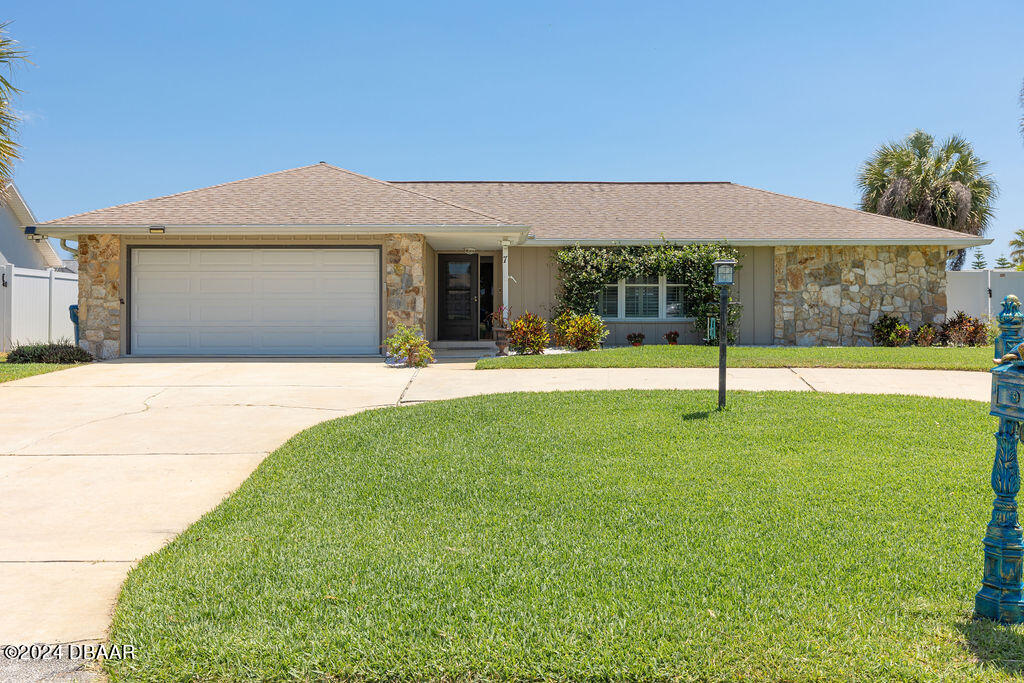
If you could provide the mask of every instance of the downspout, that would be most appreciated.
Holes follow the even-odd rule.
[[[78,255],[78,248],[68,246],[66,238],[60,238],[59,243],[61,248],[70,253],[77,259]]]

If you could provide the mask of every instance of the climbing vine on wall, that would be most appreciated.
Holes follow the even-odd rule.
[[[557,300],[558,312],[571,311],[582,314],[594,311],[603,285],[624,279],[664,275],[670,280],[684,284],[684,303],[689,316],[694,317],[694,328],[706,336],[707,316],[718,314],[718,289],[713,283],[713,262],[720,258],[737,258],[738,250],[725,244],[675,245],[664,243],[655,245],[641,245],[617,247],[585,247],[578,244],[556,250],[553,257],[558,265],[560,276],[560,289]],[[734,341],[741,311],[739,304],[731,303],[729,319],[730,341]]]

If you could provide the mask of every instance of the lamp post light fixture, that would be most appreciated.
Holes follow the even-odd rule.
[[[724,409],[726,401],[726,369],[729,289],[734,283],[736,259],[720,259],[713,262],[714,274],[714,284],[720,288],[720,304],[718,328],[719,352],[719,376],[718,409]]]

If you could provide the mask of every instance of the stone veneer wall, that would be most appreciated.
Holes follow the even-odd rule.
[[[426,238],[420,234],[387,234],[384,239],[383,251],[384,257],[384,278],[386,294],[386,334],[390,334],[398,324],[414,327],[426,334],[425,300],[426,294],[424,261],[426,257]]]
[[[871,345],[871,325],[883,312],[900,316],[912,329],[925,322],[941,322],[946,314],[945,247],[923,246],[801,246],[797,247],[775,247],[774,255],[774,343],[789,345]]]
[[[121,239],[115,235],[81,235],[78,241],[80,346],[98,358],[104,359],[117,358],[120,354],[121,322],[122,313],[120,273]]]

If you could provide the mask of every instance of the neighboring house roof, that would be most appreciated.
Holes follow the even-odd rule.
[[[18,230],[4,236],[2,241],[11,240],[17,240],[18,251],[22,254],[21,259],[17,258],[11,261],[16,250],[8,249],[0,254],[0,258],[4,262],[13,262],[15,266],[28,267],[44,267],[60,268],[64,265],[48,240],[44,239],[28,241],[22,231]],[[9,183],[0,195],[0,207],[7,207],[14,219],[16,227],[21,228],[36,224],[36,219],[33,213],[14,183]],[[18,261],[27,258],[31,261],[33,255],[38,256],[38,262],[19,263]],[[27,249],[22,249],[22,244],[27,245]]]
[[[46,222],[43,226],[247,226],[371,226],[394,225],[412,226],[431,225],[500,226],[504,221],[480,211],[456,203],[427,196],[412,188],[404,188],[320,162],[316,164],[166,196],[78,214]]]
[[[536,240],[596,242],[666,239],[684,241],[726,241],[737,244],[812,243],[901,243],[975,246],[993,241],[953,231],[725,182],[569,182],[411,181],[392,184],[478,208],[530,226]]]

